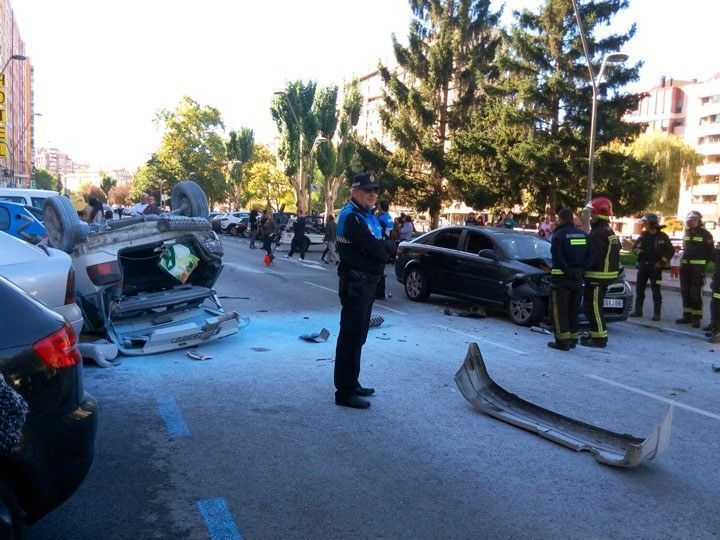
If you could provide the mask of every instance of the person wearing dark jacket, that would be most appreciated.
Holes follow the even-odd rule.
[[[674,249],[668,236],[661,230],[664,226],[659,224],[658,216],[651,213],[640,218],[644,225],[644,229],[634,244],[633,252],[637,257],[637,272],[635,310],[629,316],[634,317],[642,317],[646,286],[649,279],[653,298],[653,321],[660,321],[661,315],[662,295],[661,291],[662,269],[668,264],[674,253]]]
[[[573,211],[568,208],[563,208],[558,215],[557,227],[553,235],[551,244],[552,266],[550,280],[550,301],[551,313],[554,325],[555,340],[548,343],[549,347],[564,351],[574,348],[578,341],[579,335],[579,322],[578,317],[582,282],[585,269],[590,263],[590,253],[587,234],[575,227]]]
[[[715,249],[714,258],[715,267],[711,282],[711,287],[712,297],[710,307],[711,321],[709,325],[703,328],[704,331],[708,332],[707,336],[710,342],[716,344],[720,343],[720,247]]]
[[[285,258],[291,258],[296,250],[300,252],[300,260],[304,262],[305,254],[305,243],[306,219],[302,209],[298,208],[296,220],[292,226],[293,232],[294,234],[291,242],[290,249]]]
[[[586,207],[591,213],[591,229],[589,237],[591,261],[585,272],[584,307],[585,314],[590,324],[590,336],[580,340],[580,344],[584,346],[603,348],[607,346],[608,334],[603,312],[604,300],[608,285],[618,277],[620,268],[620,246],[616,235],[610,226],[610,217],[612,213],[612,203],[607,197],[596,197],[591,200]]]
[[[696,211],[690,211],[686,218],[686,227],[683,239],[683,254],[680,266],[680,284],[683,307],[683,316],[675,322],[679,324],[691,324],[695,328],[700,328],[702,316],[702,289],[705,282],[705,265],[713,257],[714,241],[711,233],[702,226],[702,215]]]
[[[340,260],[338,267],[339,285],[339,294],[341,305],[340,328],[337,342],[334,371],[335,403],[342,406],[363,409],[370,407],[370,402],[362,398],[374,394],[374,388],[362,387],[359,380],[362,347],[366,341],[377,284],[384,271],[385,265],[394,250],[394,244],[383,238],[381,227],[373,211],[376,202],[379,185],[371,174],[362,173],[353,176],[351,186],[351,198],[341,211],[337,221],[337,244]]]

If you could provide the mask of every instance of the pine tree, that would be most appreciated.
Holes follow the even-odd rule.
[[[408,165],[404,173],[414,187],[409,196],[418,210],[429,209],[432,227],[437,227],[442,204],[449,199],[448,187],[445,181],[448,171],[447,153],[454,133],[465,126],[469,113],[480,108],[483,97],[485,80],[495,75],[493,61],[499,41],[498,23],[499,13],[490,10],[490,0],[410,0],[413,17],[410,27],[407,47],[400,44],[393,35],[393,43],[398,69],[391,73],[386,66],[380,66],[381,75],[387,88],[381,118],[397,147],[395,151],[400,161]]]

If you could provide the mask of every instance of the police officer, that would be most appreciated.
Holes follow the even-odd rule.
[[[683,240],[683,254],[680,267],[680,283],[683,308],[683,316],[675,322],[679,324],[687,324],[692,323],[693,328],[700,328],[702,316],[702,290],[705,280],[705,267],[707,262],[713,255],[714,242],[711,234],[702,225],[702,215],[696,211],[690,211],[686,217],[686,228]]]
[[[668,236],[661,229],[665,226],[660,224],[656,214],[650,213],[640,218],[645,227],[643,231],[635,242],[633,252],[637,257],[637,271],[635,308],[630,317],[642,317],[646,285],[649,279],[653,298],[654,309],[652,319],[654,321],[659,321],[661,317],[662,296],[661,292],[662,270],[669,262],[675,252]]]
[[[564,208],[558,213],[557,226],[552,237],[551,247],[552,261],[550,295],[551,313],[554,325],[555,341],[549,342],[548,346],[554,349],[565,351],[575,347],[578,341],[579,333],[578,315],[582,282],[585,269],[590,263],[590,253],[587,234],[575,227],[573,211],[568,208]]]
[[[590,324],[590,335],[581,339],[580,344],[584,346],[603,348],[607,346],[608,334],[603,312],[603,304],[608,285],[618,277],[620,266],[620,246],[617,237],[610,226],[610,217],[612,213],[612,203],[607,197],[596,197],[590,201],[586,207],[591,213],[591,229],[589,237],[591,256],[591,261],[585,272],[584,308],[585,314]]]
[[[351,198],[338,215],[337,232],[337,245],[340,261],[338,268],[341,307],[340,330],[337,342],[334,371],[335,401],[337,405],[363,409],[370,407],[370,402],[363,398],[373,394],[375,389],[362,387],[359,382],[361,351],[366,339],[377,285],[390,255],[394,250],[394,244],[382,238],[382,230],[373,210],[376,203],[379,186],[371,174],[363,173],[353,176],[351,186]]]

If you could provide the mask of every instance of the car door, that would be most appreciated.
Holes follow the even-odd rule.
[[[462,228],[450,227],[437,231],[430,244],[426,244],[418,255],[423,271],[428,280],[430,289],[441,294],[449,294],[455,296],[459,294],[459,288],[456,282],[457,278],[457,271],[456,262],[458,254],[458,247],[462,232]]]
[[[490,304],[504,304],[504,285],[505,281],[504,270],[501,262],[502,254],[489,235],[479,230],[472,230],[468,229],[462,244],[462,250],[457,262],[458,274],[457,282],[461,285],[463,295],[477,299]],[[492,250],[497,258],[478,255],[484,250]],[[491,254],[485,251],[486,256]]]

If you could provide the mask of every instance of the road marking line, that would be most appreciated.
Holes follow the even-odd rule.
[[[684,409],[713,419],[720,420],[720,415],[712,413],[687,405],[678,402],[678,401],[670,399],[648,392],[620,383],[595,375],[590,374],[585,376],[629,391],[635,393],[669,404],[671,404],[675,407]]]
[[[215,499],[203,500],[197,501],[197,506],[203,518],[211,540],[242,540],[243,538],[236,525],[228,508],[226,501],[220,497]]]
[[[517,354],[524,355],[529,354],[525,351],[524,351],[503,345],[493,341],[479,337],[477,334],[472,334],[456,330],[445,326],[439,325],[430,325],[433,327],[448,331],[474,339],[493,346],[513,352]]]
[[[403,315],[407,315],[407,312],[405,312],[376,303],[374,303],[373,306],[387,310],[397,314]],[[311,282],[304,281],[305,284],[318,288],[337,294],[339,292],[335,289],[331,289],[320,285],[315,284]]]
[[[165,395],[156,397],[157,404],[160,414],[166,425],[168,433],[171,437],[180,437],[189,436],[190,432],[173,397],[169,395]]]

